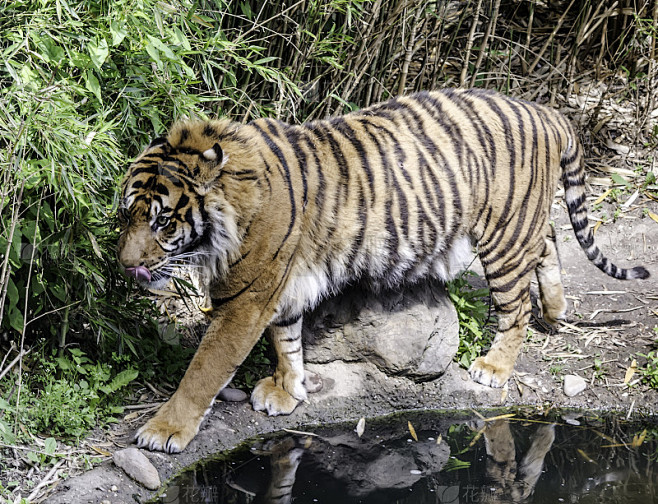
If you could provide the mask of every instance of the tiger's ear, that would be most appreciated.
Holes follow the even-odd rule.
[[[209,162],[221,163],[223,159],[223,152],[220,145],[217,143],[215,143],[212,148],[208,149],[202,153],[205,160]]]
[[[206,162],[201,164],[197,177],[196,192],[204,197],[213,187],[217,181],[221,173],[222,168],[228,159],[228,156],[225,156],[221,147],[217,142],[209,149],[203,151],[201,157]]]
[[[155,138],[151,141],[147,148],[148,149],[161,146],[168,143],[167,138],[163,136]]]

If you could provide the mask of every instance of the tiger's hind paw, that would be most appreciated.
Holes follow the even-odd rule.
[[[473,380],[481,384],[492,387],[497,388],[503,387],[510,377],[513,371],[513,365],[502,364],[491,364],[487,362],[487,356],[483,357],[479,357],[470,365],[469,372]]]
[[[267,377],[259,381],[254,388],[251,397],[252,407],[257,411],[266,411],[268,415],[272,416],[281,415],[287,415],[291,413],[301,401],[295,398],[281,387],[276,385],[273,377]]]

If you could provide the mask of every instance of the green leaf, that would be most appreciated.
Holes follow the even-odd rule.
[[[151,44],[161,52],[170,60],[175,60],[177,59],[175,55],[169,47],[165,44],[158,38],[154,37],[151,35],[147,35],[148,38]]]
[[[55,439],[51,437],[48,437],[44,442],[45,446],[43,451],[52,456],[55,452],[57,447],[57,443]]]
[[[620,175],[616,173],[612,173],[611,176],[612,181],[616,184],[623,185],[627,187],[632,187],[630,183],[624,178]]]
[[[24,320],[22,312],[16,307],[11,307],[8,312],[9,321],[12,328],[22,335],[23,332],[24,324]]]
[[[20,227],[16,226],[13,236],[11,246],[9,253],[9,258],[11,262],[14,267],[19,268],[22,264],[21,256],[23,237]]]
[[[98,258],[100,259],[104,258],[102,253],[95,237],[91,232],[92,231],[87,231],[87,233],[91,243],[93,251]]]
[[[13,280],[10,276],[7,283],[7,290],[6,299],[9,303],[8,306],[10,309],[16,307],[18,302],[20,298],[18,289]]]
[[[56,357],[55,360],[56,361],[59,368],[64,371],[68,371],[68,370],[72,369],[72,364],[70,360],[66,358],[62,357]]]
[[[267,63],[271,62],[279,58],[275,57],[276,56],[268,56],[270,57],[265,57],[253,62],[253,65],[263,65]]]
[[[173,27],[174,40],[177,44],[182,46],[186,51],[191,51],[191,46],[189,41],[187,37],[178,27]]]
[[[147,52],[153,61],[157,64],[158,68],[158,69],[162,70],[162,63],[158,49],[152,44],[148,42],[145,48]]]
[[[15,408],[8,402],[4,399],[0,397],[0,411],[12,413],[15,412]]]
[[[91,42],[88,47],[89,54],[92,62],[95,67],[100,71],[102,66],[109,54],[109,49],[107,41],[103,38],[98,41]]]
[[[66,293],[66,289],[64,285],[65,284],[55,283],[50,286],[50,292],[58,299],[63,302],[65,302],[67,298]]]
[[[89,91],[93,93],[102,105],[101,89],[100,84],[93,71],[89,70],[85,74],[85,86]]]
[[[65,55],[65,51],[50,38],[46,37],[44,39],[40,40],[39,45],[40,49],[42,49],[41,55],[49,62],[58,65],[60,64]]]
[[[120,24],[116,21],[112,20],[110,24],[110,32],[112,36],[112,46],[117,46],[121,44],[121,43],[127,35],[127,30],[126,32],[125,24]]]
[[[99,388],[101,391],[109,395],[120,389],[124,387],[137,378],[138,374],[139,374],[137,370],[133,369],[129,369],[121,372],[117,374],[113,380],[107,385]]]

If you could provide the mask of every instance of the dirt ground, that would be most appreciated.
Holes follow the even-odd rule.
[[[574,237],[561,197],[556,198],[552,215],[556,227],[565,287],[569,304],[568,319],[556,330],[550,330],[537,320],[532,321],[531,332],[517,364],[515,375],[505,389],[492,389],[473,383],[465,371],[453,363],[446,374],[433,382],[417,383],[403,379],[381,377],[375,369],[368,371],[368,385],[351,398],[337,393],[315,394],[289,417],[269,418],[253,411],[248,403],[217,403],[196,438],[184,453],[176,455],[146,452],[164,483],[185,467],[221,451],[234,447],[246,438],[284,428],[305,427],[380,415],[403,409],[475,408],[482,411],[489,407],[525,406],[544,410],[555,407],[617,411],[621,415],[654,414],[658,409],[658,393],[640,380],[647,360],[639,356],[652,350],[658,335],[658,226],[647,214],[658,214],[658,203],[641,195],[634,203],[618,211],[628,196],[619,203],[604,203],[589,213],[593,220],[607,220],[598,227],[595,236],[600,249],[619,266],[645,265],[652,275],[649,279],[623,282],[608,277],[589,263]],[[107,455],[107,460],[93,470],[55,485],[46,502],[61,503],[108,502],[113,503],[142,502],[155,495],[132,481],[113,465]],[[155,390],[145,389],[144,402],[155,406],[136,409],[109,432],[90,437],[82,444],[98,453],[110,453],[131,443],[132,435],[163,399]],[[563,393],[563,376],[575,373],[587,380],[587,389],[572,398]],[[614,223],[610,218],[616,209],[619,215]],[[628,371],[636,360],[637,372]]]
[[[651,272],[651,277],[645,280],[620,281],[603,274],[589,262],[574,237],[563,201],[557,198],[552,214],[556,228],[565,289],[569,305],[567,318],[556,331],[547,331],[536,319],[532,326],[533,333],[529,338],[517,364],[514,385],[522,392],[519,399],[522,403],[527,395],[536,395],[538,400],[557,405],[584,408],[610,408],[625,411],[629,414],[633,411],[655,412],[658,408],[658,393],[641,383],[638,372],[631,375],[629,369],[636,359],[638,368],[643,368],[647,361],[637,354],[646,354],[655,348],[654,342],[658,339],[658,223],[641,215],[658,210],[658,203],[647,198],[639,199],[617,218],[599,226],[595,235],[596,242],[606,256],[621,267],[643,265]],[[566,398],[560,386],[563,375],[571,373],[587,379],[589,385],[586,391],[573,398]],[[603,203],[600,210],[590,211],[590,221],[612,216],[620,205]],[[540,381],[546,386],[537,386]]]

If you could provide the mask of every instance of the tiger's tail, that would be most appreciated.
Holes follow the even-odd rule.
[[[579,243],[590,261],[608,275],[617,279],[646,279],[651,275],[643,266],[638,266],[628,269],[618,267],[605,257],[595,243],[593,233],[588,221],[586,206],[585,179],[584,158],[581,145],[574,132],[570,131],[569,144],[561,156],[562,179],[565,191],[565,199],[574,232]]]

